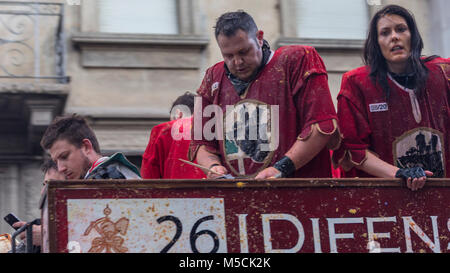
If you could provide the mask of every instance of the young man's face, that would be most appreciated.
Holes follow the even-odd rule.
[[[245,31],[239,29],[232,37],[228,37],[220,33],[217,38],[218,45],[221,51],[225,63],[232,74],[240,79],[244,81],[248,81],[261,64],[262,58],[262,54],[263,36],[262,31],[258,31],[256,40],[248,35]]]
[[[83,143],[80,148],[78,148],[66,140],[63,139],[55,141],[49,151],[51,157],[57,165],[59,172],[63,173],[66,179],[83,179],[92,164],[89,160],[86,154],[86,148]]]

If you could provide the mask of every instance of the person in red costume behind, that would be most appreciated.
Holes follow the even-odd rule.
[[[421,56],[423,42],[412,14],[401,6],[389,5],[377,12],[371,21],[368,37],[365,44],[364,59],[366,66],[352,70],[344,74],[338,99],[338,116],[343,139],[341,147],[333,153],[333,162],[342,166],[345,171],[343,177],[366,177],[401,178],[406,181],[407,187],[414,191],[423,187],[427,176],[438,177],[450,177],[450,90],[449,86],[450,60],[434,56],[425,58]]]
[[[194,100],[195,96],[191,93],[187,92],[175,100],[171,108],[171,121],[160,124],[152,128],[148,144],[144,153],[141,168],[141,175],[143,179],[201,179],[207,176],[198,168],[182,162],[179,159],[187,160],[188,151],[190,143],[190,132],[192,120],[192,115],[194,108]]]

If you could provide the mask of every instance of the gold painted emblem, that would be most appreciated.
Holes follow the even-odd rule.
[[[94,228],[101,237],[97,237],[93,239],[91,247],[88,252],[91,253],[102,253],[105,249],[107,253],[113,253],[113,251],[117,253],[124,253],[128,251],[127,247],[122,246],[125,240],[117,234],[126,235],[127,230],[129,222],[129,219],[122,217],[116,222],[111,221],[109,217],[112,211],[107,204],[103,212],[104,212],[105,217],[100,218],[92,222],[91,223],[84,233],[84,236],[87,236]]]

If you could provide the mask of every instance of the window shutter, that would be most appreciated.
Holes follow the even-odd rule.
[[[368,9],[366,0],[296,0],[296,8],[297,34],[300,38],[333,39],[365,39],[368,26]]]
[[[178,34],[177,4],[175,0],[98,0],[99,18],[99,32],[120,33],[160,34]]]

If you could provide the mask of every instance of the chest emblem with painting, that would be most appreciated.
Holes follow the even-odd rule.
[[[273,132],[271,122],[274,117],[272,111],[273,107],[269,105],[253,100],[244,100],[233,106],[227,109],[225,117],[224,136],[224,148],[227,162],[237,164],[237,169],[231,168],[236,175],[246,176],[253,175],[246,168],[248,164],[245,164],[245,161],[267,165],[270,158],[276,148],[273,140],[275,136]]]
[[[434,173],[432,177],[445,177],[446,170],[445,170],[443,149],[444,145],[444,139],[442,133],[436,130],[429,128],[421,127],[409,131],[396,139],[393,145],[393,152],[395,165],[400,168],[421,167]]]

